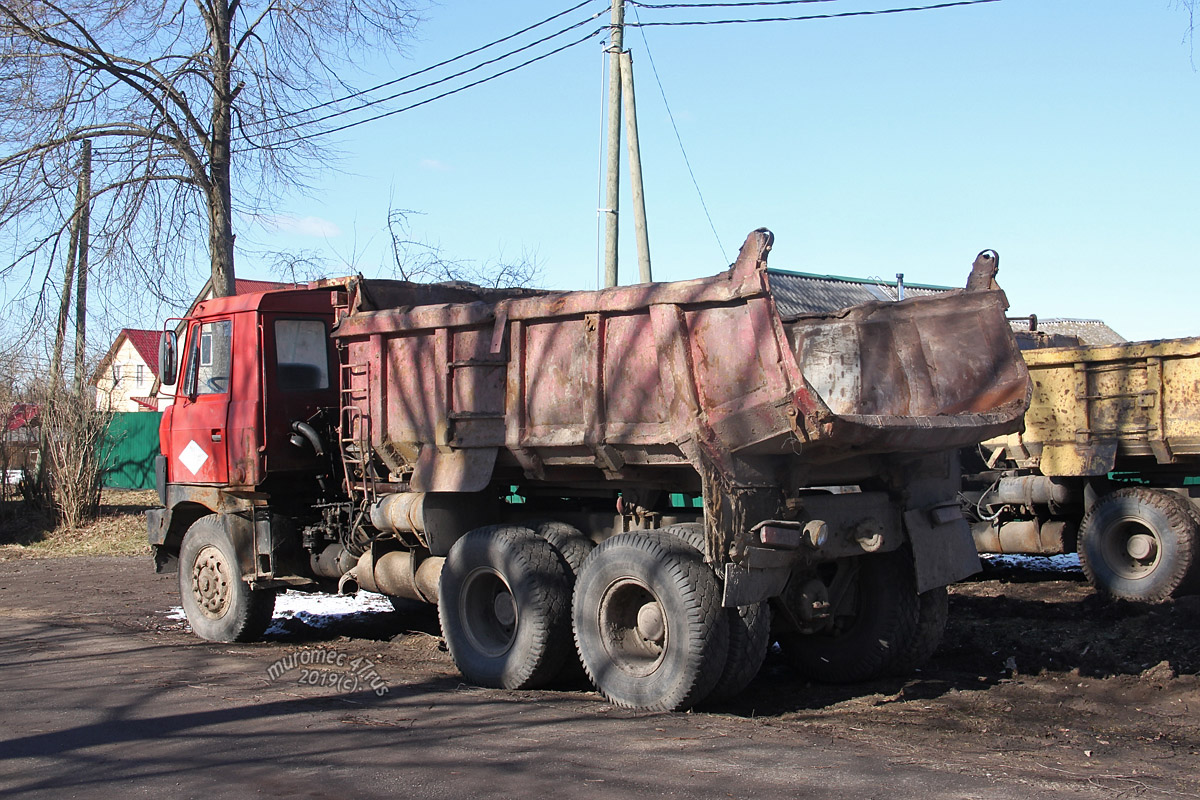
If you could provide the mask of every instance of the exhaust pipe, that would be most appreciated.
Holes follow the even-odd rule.
[[[354,570],[359,587],[368,591],[434,604],[438,603],[438,587],[445,558],[433,556],[418,559],[413,552],[400,550],[383,552],[376,558],[372,550],[367,550],[360,558]]]
[[[338,582],[337,593],[340,595],[352,595],[357,593],[360,587],[358,582],[355,568],[342,575]]]

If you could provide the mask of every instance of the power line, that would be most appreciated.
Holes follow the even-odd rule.
[[[836,2],[836,0],[745,0],[741,2],[677,3],[664,4],[639,2],[635,0],[626,0],[627,5],[637,6],[643,8],[659,10],[666,9],[697,8],[714,8],[760,6],[790,5],[829,2]]]
[[[396,109],[391,110],[334,128],[317,131],[273,143],[268,147],[278,147],[344,131],[367,123],[376,121],[420,107],[519,70],[588,41],[608,28],[605,26],[592,31],[580,38],[502,71],[418,102]],[[249,149],[262,149],[266,146],[256,146],[238,149],[233,152],[244,152]],[[347,114],[370,106],[363,106],[338,115]]]
[[[362,90],[306,108],[286,112],[273,117],[243,123],[238,127],[259,126],[329,107],[392,86],[471,56],[518,37],[563,16],[571,13],[597,0],[585,0],[573,7],[507,36],[427,67]],[[382,98],[366,102],[352,109],[346,109],[319,118],[286,125],[272,132],[279,132],[321,122],[447,82],[530,49],[580,27],[597,18],[603,11],[523,46],[446,77]]]
[[[691,26],[734,24],[790,22],[893,14],[935,10],[986,3],[998,2],[1000,0],[958,0],[954,2],[949,2],[932,5],[874,10],[788,17],[731,19],[625,23],[627,27],[646,27]]]
[[[639,30],[655,78],[684,161],[699,198],[704,213],[718,245],[719,250],[723,259],[728,263],[728,257],[725,251],[708,209],[684,146],[683,141],[665,93],[664,89],[645,35],[644,30]],[[635,17],[640,23],[640,18],[635,7],[634,11]],[[815,0],[803,0],[810,3]]]

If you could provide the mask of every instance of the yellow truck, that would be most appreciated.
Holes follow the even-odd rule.
[[[979,471],[968,478],[963,499],[969,507],[976,547],[983,553],[1054,554],[1078,551],[1083,570],[1096,589],[1117,599],[1158,603],[1172,596],[1200,591],[1200,421],[1200,337],[1100,346],[1043,346],[1060,343],[1034,334],[1025,339],[1023,353],[1032,381],[1032,400],[1025,418],[1025,430],[980,444]]]

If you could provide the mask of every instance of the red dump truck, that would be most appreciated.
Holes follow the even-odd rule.
[[[182,604],[195,634],[216,641],[250,640],[264,632],[279,590],[369,591],[436,604],[450,654],[466,679],[486,686],[522,688],[544,685],[575,660],[611,702],[633,708],[678,709],[738,693],[753,677],[774,640],[813,678],[847,682],[913,667],[935,648],[945,621],[946,585],[978,570],[978,558],[959,506],[956,449],[1018,428],[1026,406],[1029,378],[1004,315],[1006,300],[987,275],[976,290],[785,319],[777,311],[765,262],[773,237],[762,229],[751,234],[732,268],[712,278],[584,292],[546,292],[354,279],[206,301],[185,322],[181,349],[169,329],[161,352],[163,384],[180,386],[162,421],[158,481],[164,508],[149,511],[149,535],[159,570],[178,569]]]

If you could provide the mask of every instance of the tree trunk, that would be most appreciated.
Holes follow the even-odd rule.
[[[232,227],[231,176],[231,111],[235,93],[230,89],[230,16],[229,7],[224,0],[217,0],[212,6],[214,100],[213,100],[208,204],[210,228],[211,280],[215,297],[235,295],[234,248],[234,235]]]

